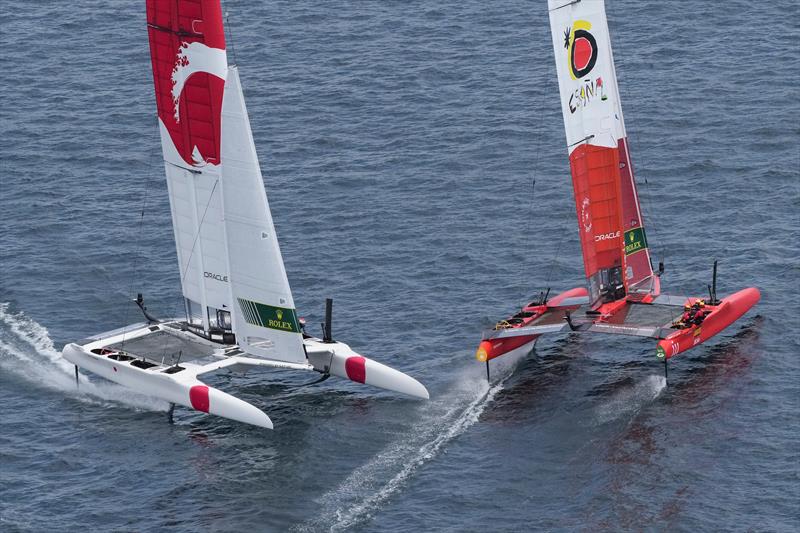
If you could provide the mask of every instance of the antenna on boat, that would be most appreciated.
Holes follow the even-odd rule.
[[[717,298],[716,290],[717,282],[717,269],[718,261],[714,260],[713,266],[712,277],[712,284],[708,286],[710,301],[709,299],[709,304],[714,306],[719,305],[720,302]]]
[[[323,343],[333,343],[332,332],[332,310],[333,300],[330,298],[326,298],[325,316],[325,320],[322,325],[323,333]]]

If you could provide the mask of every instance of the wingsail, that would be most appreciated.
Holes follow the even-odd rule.
[[[561,100],[584,264],[591,302],[594,306],[624,298],[631,289],[658,290],[652,285],[644,282],[654,279],[640,206],[631,163],[603,2],[570,2],[551,0],[549,4],[551,26]]]
[[[183,0],[171,1],[147,0],[148,27],[158,115],[183,292],[190,322],[206,335],[223,337],[228,341],[235,340],[243,350],[252,355],[291,362],[305,361],[300,328],[264,188],[237,69],[228,65],[220,3],[212,0]]]

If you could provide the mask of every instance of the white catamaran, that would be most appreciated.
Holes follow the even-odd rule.
[[[326,316],[322,339],[307,335],[298,320],[266,196],[236,65],[228,65],[220,0],[147,0],[147,19],[159,123],[186,315],[186,319],[160,321],[146,313],[141,296],[136,300],[148,320],[64,346],[63,357],[79,367],[146,394],[204,412],[271,429],[271,419],[257,407],[199,381],[200,376],[225,368],[240,370],[256,367],[322,372],[322,380],[332,375],[426,399],[430,396],[424,386],[410,376],[355,353],[347,344],[331,340],[331,300],[326,301]]]

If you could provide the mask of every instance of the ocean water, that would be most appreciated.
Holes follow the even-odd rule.
[[[651,340],[570,334],[542,339],[533,353],[516,361],[497,361],[491,385],[473,355],[481,330],[547,286],[559,291],[581,284],[582,269],[545,2],[412,1],[408,2],[226,2],[235,51],[283,255],[299,312],[313,325],[321,322],[325,297],[335,298],[334,334],[355,349],[416,376],[429,387],[432,399],[424,403],[340,380],[298,389],[308,377],[268,373],[215,377],[211,383],[263,408],[276,424],[271,432],[178,408],[174,424],[167,424],[164,403],[85,374],[79,391],[59,350],[67,342],[140,320],[130,299],[142,291],[152,312],[167,317],[180,309],[179,283],[158,139],[143,2],[3,2],[0,171],[0,473],[0,531],[526,531],[530,530],[797,531],[800,527],[800,349],[797,292],[800,273],[800,90],[796,2],[609,1],[608,11],[623,103],[651,246],[667,266],[662,285],[671,294],[703,294],[714,258],[720,260],[720,293],[756,284],[764,296],[756,308],[716,339],[673,360],[667,386]]]

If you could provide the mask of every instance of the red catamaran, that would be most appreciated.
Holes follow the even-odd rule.
[[[508,353],[527,353],[541,334],[565,330],[598,332],[658,338],[656,355],[664,361],[666,373],[668,359],[704,342],[738,319],[760,300],[760,294],[757,288],[746,288],[720,300],[716,298],[716,261],[707,299],[662,294],[659,277],[663,270],[653,271],[626,135],[603,0],[549,0],[549,12],[556,63],[587,287],[573,288],[549,300],[544,294],[485,333],[476,354],[478,360],[486,363],[488,376],[490,360]]]

